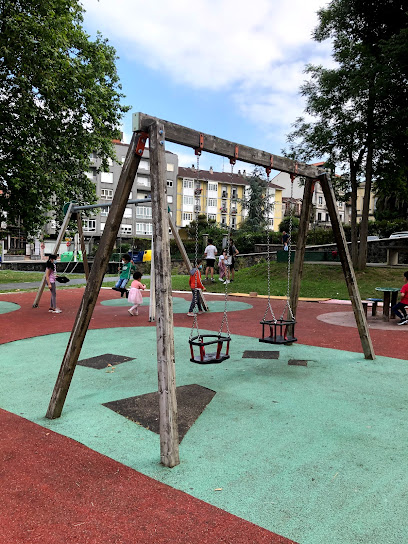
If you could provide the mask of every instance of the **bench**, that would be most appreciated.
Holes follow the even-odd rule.
[[[371,305],[372,307],[372,316],[376,316],[377,314],[377,306],[379,302],[382,302],[382,299],[376,298],[368,298],[367,300],[363,301],[362,302],[363,307],[365,315],[367,318],[368,310],[368,306]]]

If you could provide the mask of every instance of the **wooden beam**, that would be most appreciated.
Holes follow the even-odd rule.
[[[170,212],[168,214],[168,218],[171,230],[176,242],[184,263],[187,269],[188,273],[193,268],[191,262],[185,249],[184,245],[178,232],[177,228],[172,219]],[[204,296],[203,292],[199,289],[199,294],[201,301],[202,306],[206,312],[210,310]]]
[[[155,275],[154,252],[154,246],[153,237],[152,235],[151,248],[151,255],[150,288],[149,318],[149,322],[154,322],[156,318],[156,309],[155,286]]]
[[[163,120],[139,112],[133,114],[132,121],[133,127],[133,131],[146,130],[153,122],[158,122],[164,126],[167,141],[190,147],[194,149],[199,148],[203,151],[211,153],[279,171],[315,178],[325,172],[322,169],[263,151],[226,140],[210,135],[201,133],[195,130]]]
[[[171,276],[170,272],[171,268],[168,210],[166,195],[166,160],[164,143],[165,139],[164,126],[154,121],[149,127],[150,176],[151,180],[153,231],[153,244],[155,271],[156,324],[159,404],[160,450],[161,461],[164,466],[173,467],[179,464],[179,439],[178,434],[175,368],[174,337]]]
[[[330,216],[333,232],[337,246],[338,253],[342,266],[346,283],[351,301],[356,322],[361,341],[365,359],[375,359],[375,355],[366,318],[364,312],[358,287],[344,232],[338,213],[336,198],[330,181],[326,173],[318,178],[319,179]]]
[[[312,205],[314,182],[312,178],[306,178],[304,189],[298,233],[296,249],[291,283],[290,304],[294,316],[296,316],[298,302],[302,277],[306,242]]]
[[[87,256],[84,239],[83,233],[83,229],[82,220],[80,212],[77,212],[77,220],[78,232],[80,240],[80,244],[82,253],[83,263],[86,279],[88,282],[89,274],[89,268]]]
[[[47,412],[46,417],[52,419],[60,417],[86,334],[97,300],[100,289],[120,226],[124,212],[134,181],[135,176],[146,141],[145,135],[135,133],[132,137],[112,204],[101,240],[98,248],[85,290],[76,318],[51,398]]]
[[[71,202],[69,205],[60,230],[53,250],[53,254],[57,255],[59,250],[62,239],[65,234],[70,220],[72,215],[72,209],[75,205]],[[45,272],[39,287],[32,308],[38,308],[45,286],[46,282],[46,274]]]

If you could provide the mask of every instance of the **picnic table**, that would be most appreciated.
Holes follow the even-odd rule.
[[[389,321],[390,317],[394,320],[395,316],[391,310],[391,317],[390,314],[390,306],[394,306],[396,304],[398,295],[400,288],[386,287],[376,287],[375,290],[383,293],[383,321]]]

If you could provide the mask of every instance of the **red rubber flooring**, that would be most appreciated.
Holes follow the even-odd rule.
[[[21,310],[0,315],[0,344],[24,338],[71,330],[84,289],[58,291],[57,301],[64,313],[58,314],[48,314],[48,293],[45,294],[39,308],[33,309],[32,304],[36,293],[23,293],[4,296],[3,300],[20,304]],[[363,353],[357,328],[342,327],[317,320],[318,315],[330,312],[345,311],[345,306],[300,301],[297,314],[296,336],[301,344]],[[266,307],[266,299],[231,297],[231,299],[251,304],[254,309],[230,312],[228,316],[229,326],[231,333],[255,337],[259,337],[261,332],[259,322],[263,317]],[[130,317],[125,307],[104,306],[98,303],[89,328],[95,329],[119,326],[155,326],[148,322],[148,306],[142,306],[137,318]],[[401,348],[401,341],[397,341],[391,330],[370,330],[375,354],[408,360],[408,351]],[[223,316],[219,313],[200,315],[200,329],[218,330]],[[190,327],[193,319],[184,314],[174,314],[174,326]],[[98,301],[115,298],[115,293],[108,289],[102,289]],[[275,314],[279,316],[284,304],[282,300],[272,300]],[[187,292],[186,295],[174,295],[186,298],[186,313],[189,305],[190,296]],[[209,300],[220,300],[220,297],[206,295]]]
[[[195,543],[250,543],[293,544],[292,540],[281,537],[139,473],[74,441],[0,409],[1,432],[0,437],[2,497],[0,515],[0,543],[5,544],[23,544],[30,543],[53,544],[72,544]]]

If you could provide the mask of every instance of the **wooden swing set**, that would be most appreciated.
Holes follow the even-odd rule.
[[[179,464],[179,447],[177,415],[171,276],[168,272],[171,268],[169,234],[169,224],[174,234],[176,230],[169,215],[166,194],[166,174],[165,141],[204,151],[266,168],[280,171],[306,178],[304,192],[290,295],[291,312],[296,315],[302,273],[307,231],[312,203],[314,181],[319,181],[325,197],[337,246],[359,333],[365,358],[374,360],[375,356],[342,225],[338,214],[334,192],[329,178],[325,171],[315,167],[232,142],[141,113],[135,113],[133,117],[133,134],[103,234],[88,279],[85,290],[72,330],[50,401],[46,417],[52,419],[60,417],[102,283],[145,146],[149,139],[153,234],[153,257],[155,272],[157,358],[160,419],[160,460],[164,466],[173,467]]]

